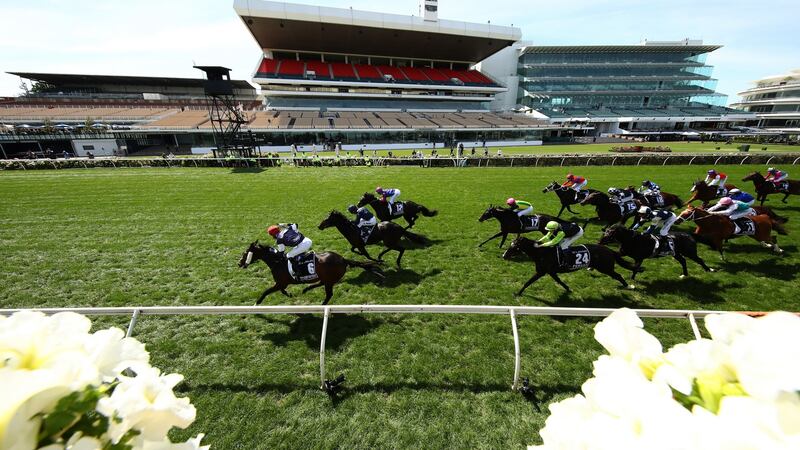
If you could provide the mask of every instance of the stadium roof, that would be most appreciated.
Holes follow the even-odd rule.
[[[638,44],[636,45],[587,45],[565,46],[528,46],[524,48],[523,53],[611,53],[664,53],[685,52],[706,53],[714,51],[722,47],[719,45],[684,45],[680,44],[670,45],[646,45]]]
[[[260,0],[235,0],[234,8],[262,49],[320,53],[392,57],[401,58],[471,62],[476,63],[519,40],[522,36],[519,28],[443,20],[427,21],[420,17],[389,14]]]
[[[100,75],[32,73],[22,72],[8,72],[6,73],[30,80],[39,81],[55,85],[83,86],[88,85],[117,85],[192,88],[203,88],[206,80],[199,78],[178,78],[131,76]],[[255,89],[249,82],[241,80],[231,80],[234,89]]]

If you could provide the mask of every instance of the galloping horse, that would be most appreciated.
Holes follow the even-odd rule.
[[[597,191],[592,189],[587,189],[581,192],[584,192],[583,197],[579,198],[578,193],[572,189],[562,186],[558,182],[553,181],[543,189],[542,193],[555,192],[557,196],[558,196],[562,206],[557,216],[559,218],[565,209],[571,213],[576,214],[570,207],[572,205],[579,204],[583,198]]]
[[[399,214],[394,211],[390,211],[388,203],[382,201],[371,193],[367,192],[362,197],[356,206],[362,207],[368,204],[373,208],[379,220],[392,222],[391,221],[402,216],[408,224],[407,229],[412,228],[420,214],[426,217],[434,217],[439,213],[435,210],[431,210],[421,205],[411,201],[397,202],[402,205],[402,212]]]
[[[302,291],[305,293],[313,289],[324,286],[326,294],[323,305],[327,304],[333,296],[333,286],[341,281],[346,272],[348,267],[358,267],[374,274],[381,278],[386,278],[377,264],[360,262],[346,259],[337,253],[331,252],[320,253],[316,255],[316,270],[317,280],[304,282],[295,280],[288,271],[286,256],[272,247],[260,245],[257,240],[249,246],[242,256],[239,262],[239,268],[246,269],[255,261],[260,260],[266,263],[270,268],[275,284],[263,292],[255,304],[260,305],[267,295],[279,291],[288,297],[292,296],[285,290],[289,285],[300,284],[317,283],[307,287]]]
[[[381,261],[383,256],[390,251],[394,250],[399,252],[396,262],[399,269],[401,263],[401,259],[406,249],[401,242],[404,237],[415,244],[424,244],[428,242],[425,237],[408,231],[399,225],[391,222],[379,222],[365,242],[357,226],[350,221],[343,213],[333,210],[328,217],[319,224],[319,229],[323,230],[334,226],[347,240],[351,246],[351,251],[358,253],[373,261]],[[372,258],[367,251],[366,246],[382,244],[387,248],[379,255],[377,260]]]
[[[664,209],[679,208],[683,206],[683,202],[677,195],[666,192],[659,192],[663,201],[663,205],[660,206],[652,202],[653,196],[646,196],[641,193],[636,191],[631,185],[627,189],[634,193],[634,198],[640,201],[642,205],[648,206],[655,209]]]
[[[675,225],[687,221],[694,221],[697,227],[694,233],[697,241],[708,245],[719,252],[723,260],[725,260],[723,245],[726,240],[737,237],[735,233],[736,226],[728,217],[712,214],[700,208],[689,206],[681,213]],[[784,235],[788,234],[782,224],[765,215],[758,215],[750,218],[755,225],[755,234],[750,237],[761,243],[763,247],[769,248],[776,253],[782,254],[783,250],[778,247],[777,238],[772,236],[773,228],[780,234]]]
[[[706,272],[714,272],[714,269],[709,268],[697,254],[697,243],[693,237],[686,233],[672,233],[671,236],[675,246],[665,251],[660,247],[664,242],[660,236],[640,234],[621,225],[614,225],[605,232],[599,243],[606,246],[612,242],[618,242],[621,246],[621,254],[632,258],[638,270],[645,259],[671,256],[681,264],[682,270],[681,279],[689,275],[686,262],[687,257],[702,266]],[[631,277],[635,280],[636,270]],[[655,239],[661,238],[660,242]]]
[[[687,201],[687,205],[691,205],[695,201],[699,200],[703,202],[702,207],[706,208],[712,200],[720,198],[719,191],[717,186],[708,186],[703,180],[698,180],[693,185],[691,198]],[[736,186],[731,184],[727,184],[723,187],[728,191],[736,188]]]
[[[757,194],[757,199],[762,206],[767,199],[767,196],[773,194],[784,194],[784,198],[780,201],[787,204],[787,200],[790,195],[800,195],[800,182],[796,180],[788,180],[788,189],[785,191],[780,191],[776,188],[775,184],[767,180],[758,172],[754,172],[743,178],[742,181],[752,181],[755,187]]]
[[[601,192],[594,192],[581,202],[581,205],[592,205],[596,207],[597,215],[600,221],[607,224],[604,230],[610,226],[618,223],[625,224],[629,218],[634,216],[640,205],[635,202],[620,204],[611,202],[609,196]]]
[[[503,258],[507,260],[520,253],[524,253],[534,261],[536,273],[524,285],[516,295],[520,296],[530,285],[544,276],[548,275],[568,292],[572,290],[558,277],[558,273],[572,272],[576,269],[563,265],[561,259],[565,253],[557,247],[540,247],[536,242],[523,237],[519,237],[513,241],[509,249],[504,253]],[[572,248],[585,248],[584,253],[578,253],[580,259],[584,259],[583,263],[580,268],[586,267],[594,269],[617,280],[625,288],[634,289],[634,285],[629,285],[621,275],[615,271],[615,262],[624,268],[632,272],[636,270],[630,263],[624,260],[620,254],[604,246],[588,244]]]
[[[490,206],[478,219],[481,223],[491,218],[497,219],[500,224],[500,232],[494,235],[479,245],[481,247],[490,241],[499,237],[503,237],[499,246],[501,249],[510,233],[519,235],[533,231],[546,232],[546,224],[551,221],[555,221],[561,223],[565,223],[566,221],[547,215],[538,215],[528,216],[532,222],[533,228],[527,229],[523,228],[521,219],[513,209],[499,207]]]

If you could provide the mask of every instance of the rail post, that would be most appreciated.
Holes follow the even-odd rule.
[[[694,160],[697,156],[693,156],[690,160],[688,164],[690,166],[691,166]]]
[[[126,337],[131,337],[133,333],[133,330],[137,322],[140,315],[140,310],[136,308],[133,313],[126,333]]]
[[[739,165],[743,165],[745,161],[749,158],[749,154],[748,156],[745,156],[741,161]]]
[[[698,340],[702,339],[702,337],[697,324],[696,321],[695,317],[693,313],[689,313],[688,316],[692,330],[696,340]]]
[[[666,158],[665,156],[664,163],[663,161],[662,166],[665,166],[667,162],[670,158],[668,155]]]
[[[794,166],[797,162],[799,159],[800,161],[800,157],[799,157],[793,161],[792,165]]]
[[[715,160],[714,165],[715,167],[718,163],[723,157],[724,156],[720,156]]]
[[[615,157],[612,159],[612,163],[611,166],[614,166],[617,159],[617,157]]]
[[[515,356],[514,371],[514,376],[512,386],[512,390],[516,391],[519,387],[519,382],[521,363],[521,356],[519,340],[518,329],[515,310],[512,308],[510,311],[510,315],[512,327],[513,336],[514,340],[514,352]]]
[[[636,167],[640,166],[640,164],[643,158],[644,158],[643,156],[638,159],[640,160],[638,160],[636,165],[638,166]]]
[[[325,352],[327,331],[330,314],[330,310],[327,306],[324,310],[323,322],[320,341],[320,387],[323,388],[324,386],[326,373],[325,362]]]
[[[767,161],[765,165],[769,166],[770,162],[775,156],[771,156]]]

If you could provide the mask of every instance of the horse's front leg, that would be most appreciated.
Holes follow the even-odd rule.
[[[791,194],[788,193],[787,192],[782,200],[782,203],[788,203],[787,200]]]
[[[521,296],[526,289],[532,284],[538,280],[546,274],[544,273],[537,273],[527,281],[516,295],[517,296]]]
[[[504,233],[501,231],[499,232],[488,239],[480,244],[479,243],[479,248],[490,241],[495,239],[503,235]]]
[[[569,293],[571,290],[568,285],[562,281],[556,272],[554,272],[549,274],[553,280],[554,280],[561,286]]]
[[[261,295],[257,301],[255,305],[257,306],[261,304],[266,297],[270,294],[275,292],[284,290],[287,286],[280,286],[276,283],[275,285],[265,290]]]

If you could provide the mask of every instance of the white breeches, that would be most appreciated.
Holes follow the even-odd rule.
[[[584,234],[584,230],[581,228],[578,233],[571,237],[566,238],[562,240],[559,244],[560,248],[564,249],[568,249],[571,244],[581,238]]]
[[[286,253],[286,257],[290,259],[301,254],[306,252],[310,250],[312,246],[312,241],[308,238],[304,238],[299,244],[290,250]]]

